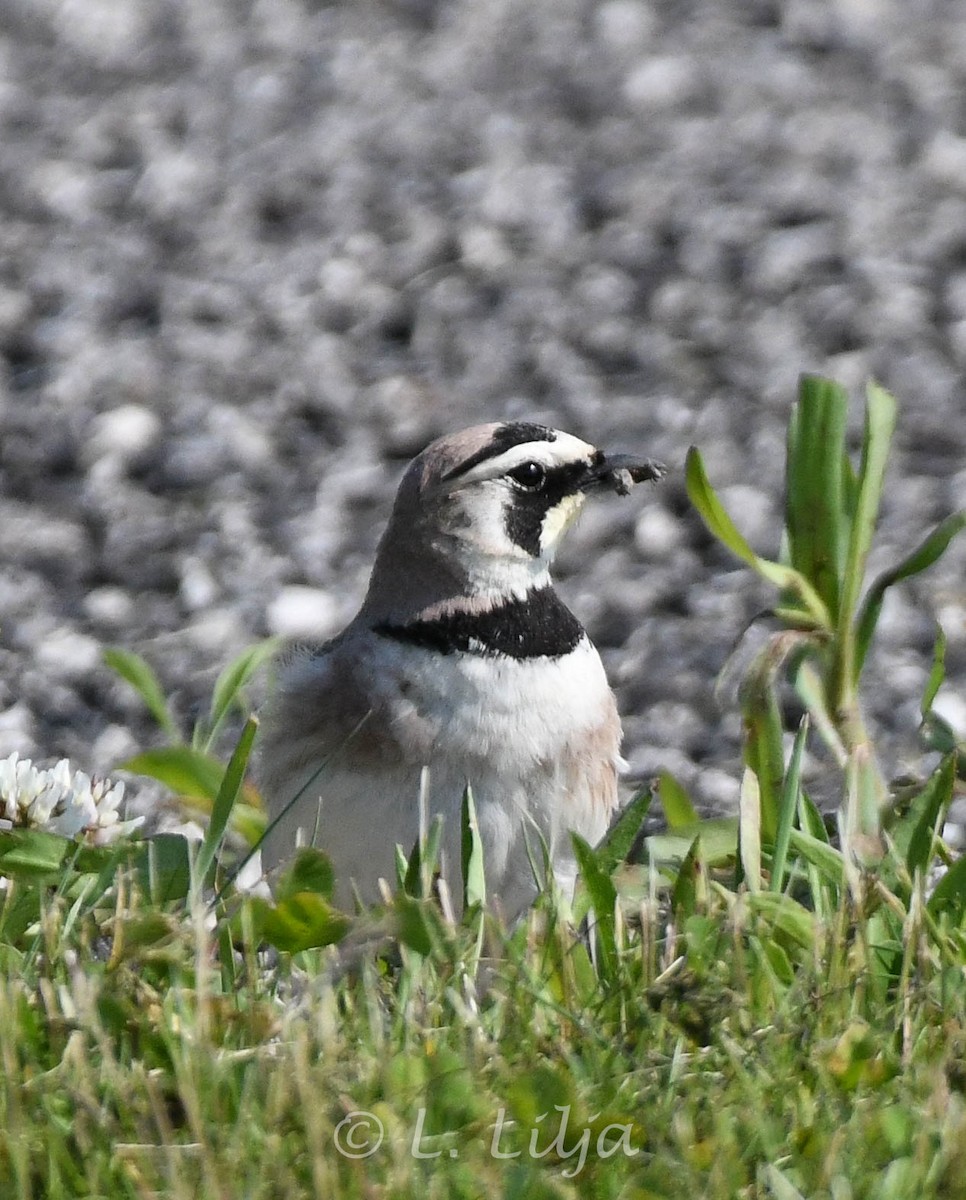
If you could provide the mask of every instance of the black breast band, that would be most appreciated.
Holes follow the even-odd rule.
[[[550,586],[531,590],[525,598],[515,598],[484,612],[455,612],[429,620],[421,620],[402,625],[383,623],[375,626],[375,632],[391,639],[448,654],[460,652],[491,656],[504,656],[521,660],[542,657],[559,657],[573,651],[584,636],[584,629]]]

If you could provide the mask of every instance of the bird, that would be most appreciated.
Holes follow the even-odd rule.
[[[609,490],[625,495],[635,483],[662,477],[662,464],[624,454],[608,455],[571,433],[522,420],[478,425],[435,440],[412,460],[402,477],[360,609],[343,631],[325,644],[288,648],[277,668],[275,690],[261,714],[260,785],[270,822],[262,844],[262,865],[270,882],[301,844],[321,846],[334,867],[336,904],[377,903],[396,874],[397,845],[409,852],[419,836],[420,815],[443,815],[441,868],[454,901],[461,895],[461,811],[467,785],[475,802],[488,902],[510,923],[530,907],[541,885],[533,868],[543,860],[542,841],[561,892],[572,896],[577,872],[570,831],[594,844],[604,835],[618,807],[621,722],[599,653],[553,586],[550,569],[561,539],[590,493]]]

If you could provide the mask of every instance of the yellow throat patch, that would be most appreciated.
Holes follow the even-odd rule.
[[[585,497],[583,493],[575,493],[565,497],[546,513],[543,521],[540,540],[541,551],[545,555],[553,553],[563,535],[572,524],[581,510]]]

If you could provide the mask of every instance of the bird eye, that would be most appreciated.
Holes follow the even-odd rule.
[[[508,472],[508,476],[511,480],[525,491],[536,492],[542,489],[546,481],[547,470],[539,463],[532,461],[528,461]]]

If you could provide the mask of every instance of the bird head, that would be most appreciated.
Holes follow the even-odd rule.
[[[608,455],[573,435],[533,423],[511,422],[476,426],[434,441],[410,463],[399,488],[390,521],[381,542],[366,604],[370,610],[412,611],[445,604],[460,597],[494,600],[520,595],[549,582],[549,568],[564,534],[591,492],[610,489],[625,494],[634,483],[661,477],[665,469],[655,462],[624,455]]]

